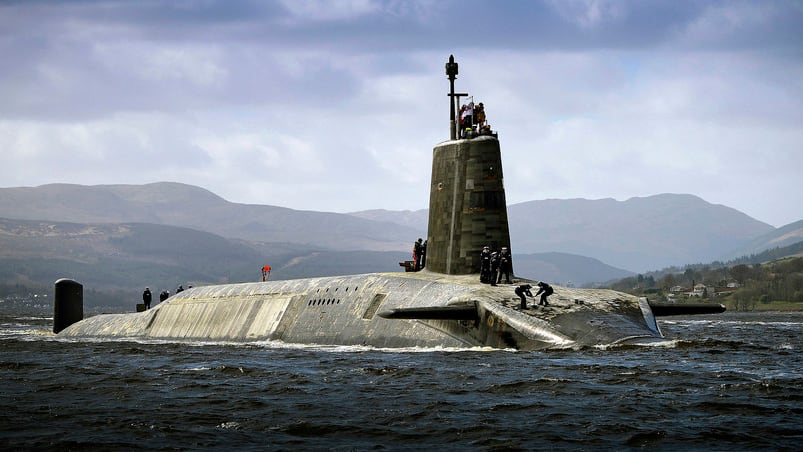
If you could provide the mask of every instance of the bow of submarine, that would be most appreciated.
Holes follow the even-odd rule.
[[[556,349],[626,344],[643,344],[664,340],[646,299],[607,289],[580,289],[557,287],[547,306],[539,306],[531,299],[526,309],[521,308],[519,298],[514,294],[515,285],[490,286],[476,283],[476,274],[463,277],[446,276],[442,278],[470,289],[436,305],[423,306],[419,303],[409,303],[407,307],[399,307],[379,312],[379,316],[389,320],[423,323],[445,335],[459,339],[466,345],[525,350]],[[437,276],[430,274],[419,276],[432,278]]]

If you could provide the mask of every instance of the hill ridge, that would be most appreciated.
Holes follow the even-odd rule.
[[[139,222],[186,227],[210,232],[227,238],[315,246],[334,250],[409,251],[414,239],[426,236],[427,209],[399,211],[377,209],[348,213],[305,211],[267,205],[233,203],[203,188],[175,182],[156,182],[142,185],[121,184],[86,186],[74,184],[53,184],[37,187],[0,188],[0,217],[75,222]],[[773,238],[775,228],[727,206],[709,203],[695,195],[670,193],[634,197],[621,201],[610,198],[591,200],[585,198],[536,200],[508,205],[512,250],[518,254],[559,252],[591,257],[618,268],[634,271],[719,259],[736,249],[741,249],[760,237]]]

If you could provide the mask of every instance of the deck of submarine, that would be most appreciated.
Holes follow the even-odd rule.
[[[399,273],[388,273],[387,275],[430,280],[434,282],[458,284],[468,286],[475,286],[476,290],[472,292],[473,296],[497,303],[511,310],[547,321],[560,315],[588,311],[616,313],[634,315],[640,318],[642,314],[639,305],[638,297],[610,289],[600,289],[576,288],[553,285],[554,293],[548,297],[549,306],[538,306],[539,296],[527,297],[527,309],[522,310],[520,306],[521,300],[514,292],[517,287],[524,284],[530,284],[533,295],[537,293],[536,281],[519,277],[512,277],[513,284],[503,283],[493,287],[489,284],[481,283],[479,274],[457,275],[449,275],[430,272],[425,269],[419,272]]]
[[[629,294],[608,289],[582,289],[553,285],[554,293],[548,297],[548,306],[538,306],[537,281],[516,277],[511,278],[512,284],[489,285],[479,282],[479,274],[461,275],[445,275],[423,271],[415,273],[407,273],[403,277],[412,277],[442,283],[458,284],[470,288],[467,292],[449,301],[449,305],[476,302],[493,312],[495,316],[503,316],[510,322],[521,321],[520,326],[528,325],[536,329],[531,330],[527,327],[520,331],[545,332],[551,337],[541,344],[536,344],[534,348],[560,348],[590,345],[651,341],[663,337],[646,300]],[[520,309],[521,301],[514,289],[523,284],[530,284],[533,297],[527,297],[527,309]]]

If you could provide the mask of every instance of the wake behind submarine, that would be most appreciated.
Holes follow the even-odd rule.
[[[136,313],[99,315],[75,322],[61,317],[57,292],[53,331],[61,338],[131,338],[188,341],[281,341],[288,343],[331,345],[364,345],[383,348],[414,347],[487,347],[524,350],[559,349],[659,342],[663,337],[654,316],[725,311],[722,304],[692,307],[651,305],[646,299],[607,289],[582,289],[556,286],[547,306],[538,306],[533,302],[523,309],[515,287],[536,282],[515,277],[516,284],[491,285],[479,282],[480,252],[485,245],[496,249],[510,245],[510,241],[498,135],[482,124],[458,130],[455,110],[463,93],[455,93],[454,84],[459,68],[451,55],[445,67],[450,83],[450,139],[434,146],[433,156],[425,269],[417,272],[380,273],[195,287],[179,293],[152,309]]]

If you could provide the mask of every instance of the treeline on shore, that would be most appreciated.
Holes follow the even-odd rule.
[[[695,301],[708,301],[726,304],[729,308],[739,311],[753,310],[764,305],[780,302],[801,304],[799,308],[803,309],[803,257],[795,256],[760,262],[752,262],[769,256],[780,255],[788,256],[798,248],[803,250],[803,241],[785,249],[777,248],[758,255],[741,258],[726,264],[717,262],[706,265],[699,264],[686,266],[682,269],[668,269],[650,274],[625,278],[612,283],[608,286],[612,289],[663,301],[672,298],[672,294],[678,294],[677,301],[683,301],[685,296]],[[691,296],[698,284],[704,285],[704,289]]]

